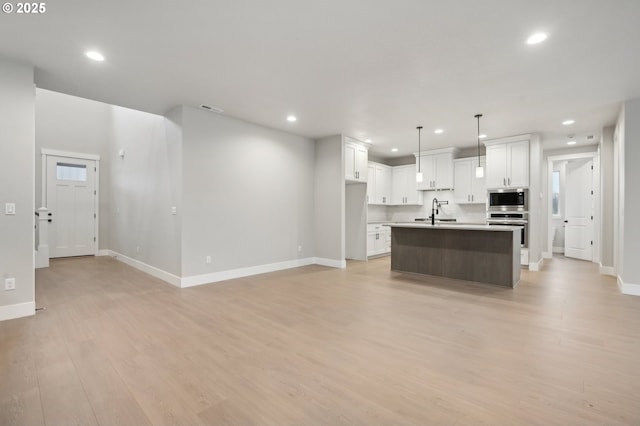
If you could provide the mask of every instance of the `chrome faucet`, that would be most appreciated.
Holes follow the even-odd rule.
[[[448,201],[439,201],[434,197],[432,201],[431,223],[431,224],[435,226],[435,215],[439,213],[439,208],[440,208],[442,204],[447,205],[448,205]]]

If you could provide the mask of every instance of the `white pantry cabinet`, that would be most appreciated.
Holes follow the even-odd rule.
[[[422,152],[420,156],[416,155],[416,168],[420,163],[420,169],[423,175],[423,181],[417,183],[417,190],[437,190],[454,189],[453,161],[457,153],[457,149],[453,148],[447,148],[439,150]]]
[[[412,165],[400,166],[392,167],[392,196],[391,200],[393,205],[423,205],[423,193],[417,190],[416,173],[416,165],[410,164]]]
[[[501,143],[486,142],[486,174],[487,178],[486,183],[488,189],[505,188],[529,188],[529,141],[527,140],[513,142]]]
[[[367,182],[368,150],[365,146],[357,142],[356,140],[345,137],[344,149],[345,169],[345,180],[355,182]]]
[[[478,165],[478,157],[469,158],[460,159],[454,160],[454,199],[457,204],[486,204],[486,177],[477,178],[475,172]],[[486,174],[486,157],[482,156],[480,159],[480,165],[485,168],[485,176]]]

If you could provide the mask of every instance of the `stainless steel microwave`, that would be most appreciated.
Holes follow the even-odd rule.
[[[489,211],[528,211],[528,189],[499,189],[497,190],[488,190],[488,198],[487,207]]]

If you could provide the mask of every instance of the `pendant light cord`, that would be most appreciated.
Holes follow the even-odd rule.
[[[477,118],[477,146],[478,162],[478,166],[479,168],[481,166],[480,159],[480,119],[482,116],[482,114],[478,114],[474,116]]]
[[[423,126],[417,126],[419,137],[419,141],[418,160],[418,173],[422,172],[421,171],[420,164],[421,166],[421,128],[422,130]]]

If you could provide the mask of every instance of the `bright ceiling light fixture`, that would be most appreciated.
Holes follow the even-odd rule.
[[[437,129],[433,132],[436,134],[441,134],[445,131],[442,129]]]
[[[567,145],[573,145],[577,143],[575,140],[571,140],[567,142]]]
[[[290,122],[295,122],[297,121],[297,117],[293,115],[289,115],[287,118],[287,121]]]
[[[101,62],[105,60],[105,57],[100,53],[96,51],[87,51],[85,54],[87,57],[95,61]]]
[[[370,139],[366,139],[365,142],[368,143],[372,143],[372,140]]]
[[[546,40],[548,36],[544,33],[536,33],[532,35],[527,39],[527,44],[532,45],[534,45],[542,42]]]
[[[567,125],[571,125],[575,123],[575,121],[570,119],[568,120],[566,120],[561,123],[566,126]]]
[[[485,134],[481,134],[478,136],[480,139],[484,139],[487,138],[487,135]]]
[[[398,152],[398,148],[393,148],[392,147],[391,152]]]

